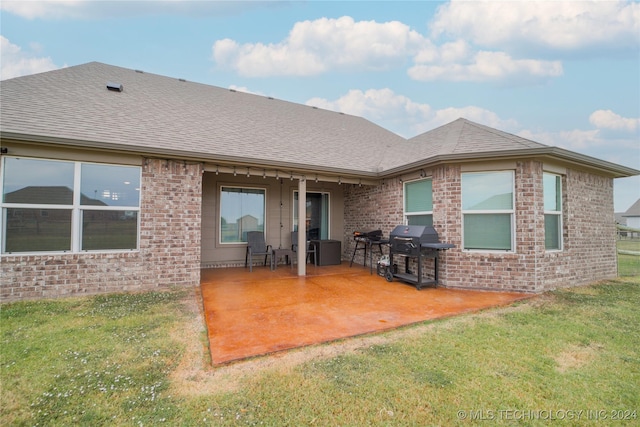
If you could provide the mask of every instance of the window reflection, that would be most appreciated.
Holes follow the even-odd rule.
[[[265,203],[265,190],[259,189],[243,188],[223,187],[221,190],[221,216],[220,220],[221,234],[220,238],[222,243],[243,242],[247,242],[246,233],[249,231],[264,231]]]
[[[82,235],[82,250],[127,249],[137,249],[137,212],[133,211],[91,210],[83,210]]]
[[[71,247],[71,209],[21,209],[7,208],[6,227],[6,243],[5,252],[10,253],[38,251],[69,251]]]
[[[513,233],[513,214],[514,176],[512,171],[492,171],[490,172],[479,172],[463,173],[461,177],[461,188],[463,212],[463,234],[464,250],[492,250],[511,251],[513,247],[512,237]]]
[[[6,158],[4,164],[4,170],[3,203],[19,203],[61,205],[71,205],[73,201],[74,169],[74,164],[70,162],[38,160],[19,158]]]
[[[89,164],[82,164],[81,179],[81,187],[82,199],[81,204],[85,205],[104,206],[139,206],[140,176],[140,169],[136,167]]]
[[[462,192],[463,210],[489,210],[512,209],[513,205],[513,173],[510,171],[500,171],[494,172],[466,173],[462,175]]]
[[[83,163],[79,162],[21,158],[2,156],[3,187],[2,191],[3,239],[3,253],[79,251],[89,250],[138,249],[138,215],[140,200],[141,167]]]
[[[306,192],[306,208],[305,223],[307,240],[329,239],[329,193]],[[298,208],[299,192],[295,190],[293,207],[294,211],[293,226],[293,231],[298,231],[299,217]]]

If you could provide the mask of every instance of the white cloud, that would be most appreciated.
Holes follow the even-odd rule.
[[[407,97],[395,93],[391,89],[385,88],[383,89],[370,89],[366,91],[356,90],[351,90],[343,96],[335,100],[329,100],[321,98],[313,98],[306,101],[307,105],[363,117],[405,137],[410,137],[415,129],[428,120],[433,114],[429,105],[416,103]]]
[[[544,132],[525,129],[514,119],[502,118],[495,112],[476,106],[453,107],[436,110],[429,105],[415,102],[408,97],[396,93],[387,87],[383,89],[352,90],[335,100],[320,98],[309,99],[305,104],[363,117],[389,130],[407,138],[413,137],[462,117],[475,122],[516,134],[522,137],[551,146],[555,146],[619,164],[625,164],[631,167],[640,169],[640,149],[636,135],[613,137],[605,133],[601,130],[625,124],[630,131],[628,120],[610,112],[595,112],[591,117],[599,117],[594,124],[601,129],[575,129],[552,132]]]
[[[316,98],[309,99],[305,104],[363,117],[391,131],[408,138],[413,137],[434,128],[450,122],[461,117],[490,126],[506,130],[515,129],[517,125],[516,121],[500,119],[497,114],[488,110],[474,106],[436,110],[427,104],[416,103],[406,96],[396,94],[393,90],[387,88],[383,89],[370,89],[366,91],[352,90],[343,96],[335,100]]]
[[[433,35],[465,39],[476,45],[511,51],[518,51],[535,49],[556,51],[583,50],[606,47],[610,50],[636,48],[640,45],[640,3],[625,1],[459,1],[454,0],[440,7],[430,26]]]
[[[36,1],[30,0],[14,1],[13,0],[0,2],[0,10],[11,13],[27,19],[46,18],[60,18],[65,16],[78,17],[78,12],[86,2],[81,0],[58,0]]]
[[[583,152],[590,147],[593,147],[600,144],[601,141],[598,130],[588,130],[574,129],[555,132],[534,132],[530,130],[524,130],[518,133],[518,135],[547,145],[556,146],[578,152]]]
[[[261,43],[240,45],[231,39],[217,40],[213,47],[213,56],[217,64],[227,68],[233,69],[243,76],[252,77],[279,75],[314,75],[326,71],[326,67],[319,58],[312,53],[301,49],[296,49],[285,44],[271,45],[265,45]]]
[[[408,74],[413,80],[424,81],[446,80],[453,81],[505,81],[517,79],[527,80],[557,77],[563,75],[563,68],[560,61],[549,61],[529,59],[515,59],[503,52],[495,52],[481,51],[473,54],[468,60],[461,56],[465,53],[458,49],[453,56],[454,62],[447,60],[442,60],[445,55],[435,55],[435,60],[441,60],[433,64],[427,63],[418,63],[408,70]],[[423,59],[425,55],[421,55],[418,59]]]
[[[551,146],[555,146],[617,164],[640,170],[640,148],[637,136],[612,138],[604,135],[600,129],[582,129],[564,130],[556,132],[538,132],[526,129],[516,132],[519,136]],[[623,212],[640,197],[640,176],[614,180],[614,208],[616,212]]]
[[[151,0],[125,1],[81,0],[3,0],[0,4],[0,10],[28,19],[94,19],[149,15],[177,15],[201,17],[206,16],[227,16],[241,13],[247,10],[268,7],[286,7],[286,3],[279,1],[234,1],[188,0],[169,0],[165,1]]]
[[[597,128],[632,132],[636,131],[640,129],[640,118],[624,118],[610,110],[597,110],[590,115],[589,119],[590,123],[597,127]]]
[[[529,130],[521,130],[517,135],[548,145],[555,146],[618,164],[625,165],[633,168],[640,169],[640,151],[637,138],[633,137],[622,137],[614,138],[606,136],[598,129],[574,129],[555,132],[536,132]]]
[[[0,80],[5,80],[11,78],[53,70],[58,68],[49,57],[38,57],[32,52],[25,52],[18,46],[12,43],[6,38],[0,35],[0,61],[1,65],[0,72]]]
[[[354,21],[352,17],[345,16],[338,19],[321,19],[296,23],[285,40],[272,44],[254,43],[240,44],[231,39],[223,39],[215,42],[212,49],[213,58],[220,67],[234,70],[240,75],[250,77],[291,75],[296,76],[310,76],[335,71],[379,71],[401,66],[413,59],[414,65],[406,71],[413,80],[426,81],[446,80],[451,81],[473,81],[509,83],[520,82],[536,82],[563,75],[562,62],[533,59],[517,59],[504,52],[490,51],[479,51],[462,39],[445,43],[438,46],[406,25],[396,21],[381,23],[373,21]]]
[[[428,127],[424,131],[443,125],[462,117],[475,122],[505,131],[512,132],[519,127],[517,121],[510,119],[502,119],[495,112],[476,106],[467,106],[459,108],[451,107],[436,111]]]
[[[299,22],[294,25],[287,38],[281,42],[268,44],[258,43],[247,43],[241,45],[231,39],[217,40],[213,46],[213,57],[219,66],[236,70],[240,75],[247,76],[297,75],[302,76],[320,74],[331,69],[346,70],[377,70],[388,69],[403,63],[406,59],[420,51],[426,43],[426,39],[406,25],[396,21],[381,23],[373,21],[354,21],[352,17],[345,16],[337,19],[322,18],[312,21]]]

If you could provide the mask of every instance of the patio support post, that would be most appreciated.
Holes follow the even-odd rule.
[[[306,276],[306,271],[307,245],[307,240],[306,236],[307,232],[306,227],[306,180],[304,176],[299,179],[298,198],[298,237],[297,254],[298,276]]]

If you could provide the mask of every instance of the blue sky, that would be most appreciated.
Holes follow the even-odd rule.
[[[485,2],[319,1],[296,2],[240,1],[111,1],[65,0],[56,1],[4,0],[0,4],[1,79],[6,79],[94,61],[263,95],[362,116],[402,136],[411,137],[461,117],[547,144],[640,169],[640,3],[628,1],[489,1]],[[640,176],[615,180],[615,212],[626,211],[640,196]]]

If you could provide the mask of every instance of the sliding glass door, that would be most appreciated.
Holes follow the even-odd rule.
[[[313,192],[306,192],[306,211],[305,216],[307,235],[307,240],[322,240],[329,239],[329,193]],[[298,205],[298,191],[294,192],[294,200],[293,231],[298,231],[299,218]]]

